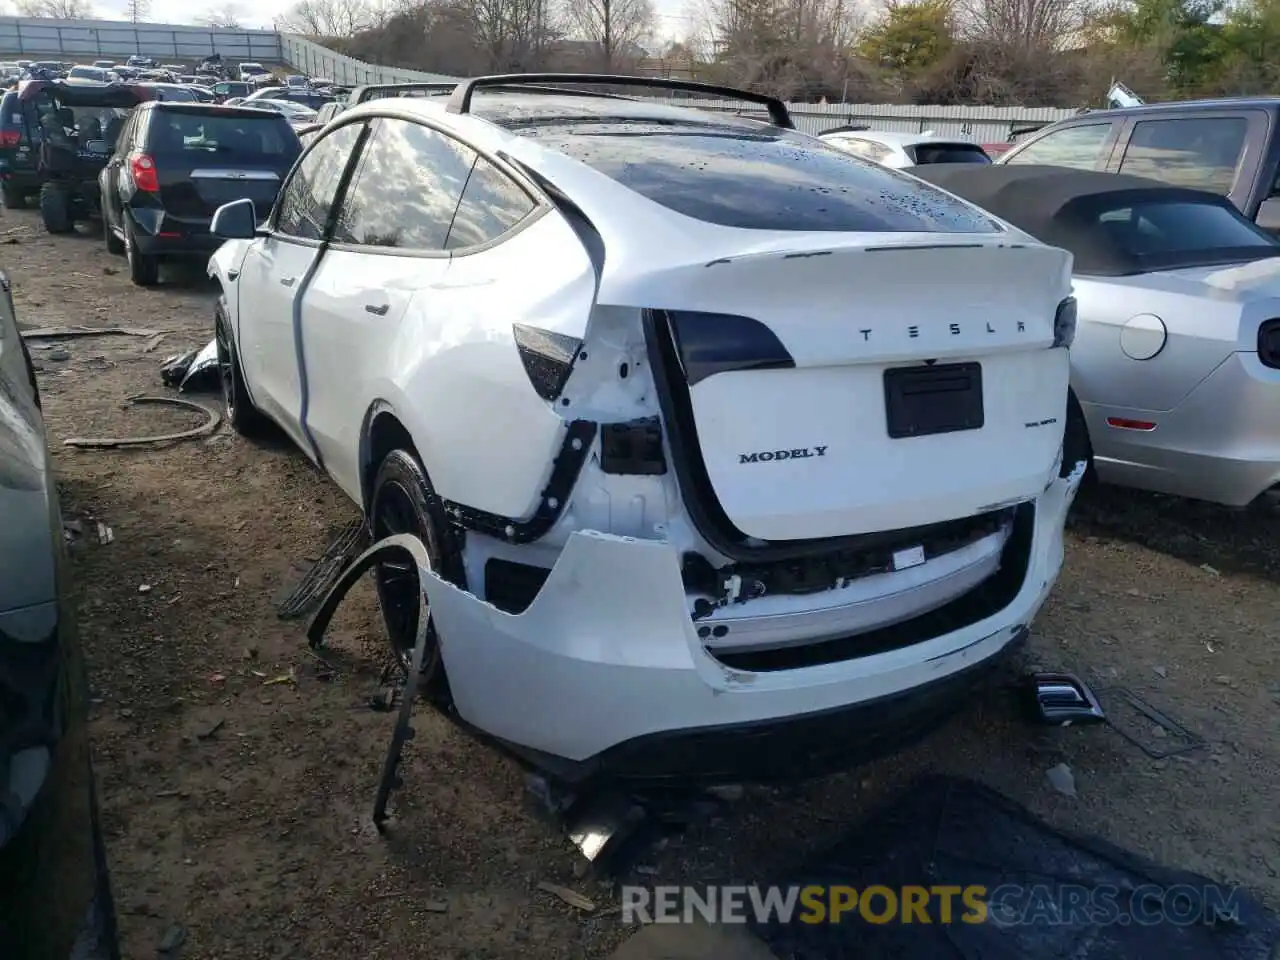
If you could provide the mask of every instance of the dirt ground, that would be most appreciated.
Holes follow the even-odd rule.
[[[604,907],[613,901],[607,885],[575,876],[576,852],[532,807],[517,768],[424,709],[407,755],[395,829],[382,839],[365,824],[392,719],[369,708],[385,657],[372,591],[361,585],[332,633],[331,669],[306,652],[301,625],[277,620],[273,603],[355,510],[292,449],[248,444],[222,429],[210,438],[144,451],[74,451],[61,445],[67,437],[165,432],[197,422],[184,413],[120,408],[128,395],[168,393],[158,377],[163,357],[208,342],[214,291],[197,271],[152,290],[137,290],[97,237],[49,238],[30,212],[5,212],[0,262],[11,277],[20,320],[28,326],[129,324],[166,332],[162,340],[121,336],[33,342],[68,520],[80,520],[85,534],[72,548],[94,699],[93,738],[127,958],[147,958],[181,929],[188,958],[601,958],[628,933],[613,915],[590,919],[536,888],[540,880],[571,886]],[[788,789],[749,789],[726,816],[673,841],[650,857],[647,883],[726,877],[761,882],[831,840],[923,769],[977,776],[1064,827],[1096,833],[1162,861],[1247,885],[1280,908],[1280,659],[1280,510],[1233,511],[1108,490],[1078,508],[1061,585],[1036,627],[1028,658],[1035,665],[1076,670],[1103,686],[1125,685],[1206,739],[1208,747],[1185,757],[1155,761],[1105,727],[1046,732],[1026,727],[1002,698],[975,706],[912,751],[845,775]],[[1044,772],[1061,761],[1074,771],[1078,799],[1053,792]],[[94,520],[111,525],[115,542],[98,544]]]

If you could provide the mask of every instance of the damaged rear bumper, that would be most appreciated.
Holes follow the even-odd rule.
[[[1026,574],[1012,601],[997,613],[963,627],[903,647],[831,663],[756,672],[730,668],[708,652],[691,619],[678,554],[670,544],[582,531],[571,536],[541,591],[523,614],[506,613],[428,573],[423,578],[458,714],[465,723],[502,742],[562,780],[577,781],[603,774],[625,779],[760,780],[816,774],[890,750],[941,721],[959,705],[978,674],[1024,637],[1057,578],[1063,559],[1063,524],[1084,472],[1082,463],[1069,477],[1054,480],[1037,501]]]

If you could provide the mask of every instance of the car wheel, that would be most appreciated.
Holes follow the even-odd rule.
[[[135,285],[146,287],[157,285],[159,279],[159,267],[158,260],[153,256],[148,256],[142,253],[138,248],[132,227],[127,222],[124,227],[124,245],[129,267],[130,277]]]
[[[395,534],[412,534],[421,540],[431,561],[432,570],[457,583],[460,576],[460,562],[448,536],[449,526],[439,501],[419,461],[412,452],[398,448],[389,453],[380,464],[374,481],[369,504],[368,519],[374,542]],[[420,584],[416,567],[407,558],[403,561],[385,561],[375,568],[375,581],[384,622],[394,656],[406,671],[411,668],[418,624]],[[429,630],[419,681],[425,693],[438,700],[448,694],[439,641],[433,623]]]
[[[108,253],[114,255],[121,255],[125,253],[125,244],[115,233],[112,228],[111,224],[104,211],[102,219],[105,244]]]
[[[1062,477],[1068,476],[1078,462],[1085,461],[1087,465],[1084,481],[1091,483],[1097,479],[1093,464],[1093,453],[1086,423],[1082,409],[1074,390],[1069,390],[1064,434],[1062,463],[1060,473]]]
[[[74,222],[71,215],[69,196],[60,183],[49,182],[42,185],[39,198],[39,203],[42,221],[49,234],[66,234],[74,231]]]
[[[26,191],[12,182],[6,182],[0,185],[0,198],[3,202],[3,206],[8,209],[23,209],[26,205]]]
[[[266,424],[265,418],[249,398],[239,361],[228,332],[226,318],[220,306],[215,317],[215,339],[226,419],[235,432],[245,437],[255,437],[261,434]]]

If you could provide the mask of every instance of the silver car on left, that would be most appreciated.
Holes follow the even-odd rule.
[[[1280,491],[1280,241],[1252,224],[1225,197],[1137,177],[1048,166],[941,164],[913,167],[910,173],[975,203],[1047,243],[1067,249],[1074,255],[1073,291],[1078,303],[1078,323],[1071,360],[1072,403],[1078,403],[1087,424],[1092,466],[1100,481],[1241,507],[1270,491]]]

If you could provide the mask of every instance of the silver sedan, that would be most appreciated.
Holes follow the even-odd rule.
[[[1224,197],[1135,177],[1044,166],[948,164],[916,167],[909,171],[977,204],[1043,241],[1068,249],[1074,256],[1074,294],[1078,303],[1078,328],[1072,350],[1071,389],[1087,427],[1093,466],[1101,481],[1241,507],[1280,485],[1280,242],[1245,219]]]

